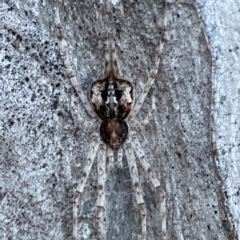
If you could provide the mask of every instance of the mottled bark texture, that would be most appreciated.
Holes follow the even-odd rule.
[[[109,32],[114,35],[119,63],[120,75],[132,82],[137,98],[147,80],[147,73],[154,61],[155,51],[158,45],[162,23],[162,6],[160,1],[112,1],[107,10],[100,1],[52,1],[2,0],[0,4],[0,56],[1,60],[0,73],[0,194],[1,199],[0,216],[0,238],[4,240],[11,239],[71,239],[72,227],[72,209],[71,202],[88,150],[91,132],[83,132],[80,124],[77,119],[77,112],[85,119],[90,119],[73,89],[68,78],[59,46],[55,21],[55,6],[59,7],[62,28],[67,40],[70,59],[74,71],[87,97],[91,83],[102,77],[104,61],[104,43]],[[166,192],[168,239],[220,240],[231,239],[240,231],[239,214],[239,99],[240,87],[235,74],[239,66],[238,45],[232,42],[240,37],[234,27],[239,21],[237,4],[228,2],[222,4],[212,0],[195,2],[196,6],[191,3],[169,4],[168,25],[162,59],[156,81],[156,113],[154,118],[138,135],[140,141],[149,162]],[[125,155],[123,161],[124,168],[107,171],[105,221],[108,239],[137,240],[141,232],[140,212],[137,208]],[[97,185],[97,167],[96,160],[86,185],[79,217],[79,239],[99,239],[99,231],[95,215],[96,211]],[[139,168],[139,172],[147,213],[148,239],[161,239],[159,212],[159,200],[143,169]],[[142,121],[149,111],[151,103],[150,93],[137,118]],[[109,10],[112,14],[112,20],[105,17]],[[74,102],[74,111],[69,107]],[[212,137],[214,128],[217,136]],[[220,150],[217,156],[216,146]],[[223,23],[228,24],[225,29]]]

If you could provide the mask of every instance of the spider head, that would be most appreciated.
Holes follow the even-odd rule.
[[[109,120],[107,121],[103,121],[100,127],[100,134],[102,138],[102,139],[110,148],[114,150],[118,150],[124,142],[126,140],[128,133],[128,127],[126,122],[125,121],[113,120]]]

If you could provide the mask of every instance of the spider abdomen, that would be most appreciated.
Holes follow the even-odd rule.
[[[102,139],[108,146],[114,150],[118,150],[124,142],[126,140],[128,133],[128,127],[126,122],[125,121],[115,120],[110,120],[112,119],[104,121],[103,121],[100,127],[100,134],[102,138]]]

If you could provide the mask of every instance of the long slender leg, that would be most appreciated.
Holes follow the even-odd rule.
[[[107,240],[106,233],[103,222],[103,213],[105,198],[105,191],[106,171],[106,148],[105,144],[100,144],[98,152],[98,192],[97,207],[97,211],[96,215],[98,222],[100,231],[102,238],[102,240]]]
[[[115,77],[120,78],[119,70],[117,62],[117,57],[115,47],[115,43],[113,39],[111,39],[112,52],[112,56],[113,72]]]
[[[88,121],[87,121],[84,119],[78,114],[78,121],[81,127],[88,132],[93,132],[91,131],[97,130],[97,128],[99,125],[97,121],[98,120]]]
[[[123,167],[122,162],[123,152],[123,148],[122,147],[118,150],[117,155],[117,164],[118,168],[122,168]]]
[[[147,233],[146,224],[146,209],[145,205],[140,188],[138,173],[137,167],[133,150],[131,146],[131,143],[128,139],[124,145],[124,147],[127,159],[131,177],[132,179],[134,191],[137,203],[139,207],[141,216],[142,234],[142,240],[146,240]]]
[[[159,194],[160,202],[160,209],[161,221],[162,235],[162,239],[164,240],[167,238],[166,221],[166,213],[167,215],[166,209],[165,196],[165,192],[162,188],[158,180],[152,171],[151,167],[148,162],[145,158],[145,155],[143,150],[136,135],[133,134],[130,139],[132,144],[132,146],[142,165],[150,179],[158,194]]]
[[[114,161],[114,151],[110,148],[108,148],[108,152],[107,152],[109,159],[109,170],[113,170],[115,164]],[[122,168],[122,160],[123,152],[123,148],[120,148],[117,152],[117,166],[118,168]]]
[[[90,132],[95,132],[99,126],[99,122],[98,122],[99,120],[98,119],[94,119],[90,121],[88,121],[81,117],[79,113],[78,112],[78,108],[77,110],[74,104],[74,98],[72,93],[71,100],[71,108],[76,115],[77,113],[77,121],[81,128],[85,130],[83,131]]]
[[[119,70],[118,68],[117,61],[117,57],[115,49],[115,43],[113,39],[109,37],[108,38],[106,41],[105,58],[105,65],[104,74],[104,78],[108,77],[108,76],[112,70],[114,75],[114,76],[118,78],[120,78]]]
[[[108,76],[110,73],[112,69],[111,58],[110,60],[111,49],[110,47],[111,43],[111,39],[108,37],[106,41],[105,57],[105,63],[104,74],[104,78],[108,77]]]
[[[131,127],[134,128],[140,128],[140,129],[146,126],[152,118],[155,112],[156,107],[155,102],[155,90],[156,92],[155,86],[153,86],[154,88],[152,96],[152,104],[151,109],[146,117],[143,121],[139,122],[138,122],[134,119],[133,118],[131,122],[130,123]]]
[[[112,170],[114,167],[114,151],[112,149],[108,148],[108,152],[109,162],[109,170]]]
[[[165,0],[164,5],[164,13],[163,28],[161,33],[159,47],[158,47],[155,59],[155,63],[153,67],[150,72],[150,74],[148,78],[148,81],[145,86],[134,108],[130,113],[128,117],[129,120],[134,119],[134,118],[137,114],[142,106],[143,103],[150,89],[153,84],[156,77],[156,75],[158,71],[160,60],[163,49],[165,39],[165,35],[167,24],[167,4]]]
[[[57,26],[59,43],[60,43],[60,49],[63,55],[64,59],[64,63],[66,67],[67,74],[69,78],[71,83],[75,89],[77,93],[85,107],[89,115],[94,118],[96,117],[89,103],[89,102],[83,92],[81,86],[78,82],[73,72],[73,70],[70,63],[67,48],[67,43],[63,34],[62,28],[61,25],[58,6],[56,6],[55,11],[55,21]]]
[[[85,188],[86,181],[88,177],[90,172],[97,152],[99,147],[99,141],[97,136],[94,136],[90,145],[90,148],[87,156],[87,160],[83,169],[82,175],[79,181],[76,192],[73,198],[73,240],[77,240],[77,234],[78,226],[77,215],[78,211],[77,207],[79,200],[80,197],[83,192],[84,186]]]

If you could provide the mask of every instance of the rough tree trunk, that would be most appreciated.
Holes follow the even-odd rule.
[[[55,19],[55,9],[59,8],[61,23],[68,45],[70,60],[78,80],[87,96],[92,82],[102,77],[104,61],[104,43],[109,33],[113,35],[115,40],[121,75],[132,82],[137,98],[147,80],[148,71],[152,66],[159,39],[163,18],[161,0],[139,1],[112,0],[108,7],[100,1],[95,1],[1,0],[0,5],[0,148],[0,194],[1,201],[0,214],[0,239],[71,239],[72,223],[72,212],[71,201],[87,154],[91,133],[83,131],[77,119],[77,112],[86,119],[90,119],[76,94],[68,78],[59,45]],[[169,4],[168,13],[168,25],[162,59],[156,81],[157,95],[157,110],[154,118],[138,135],[148,160],[166,192],[168,239],[214,240],[235,239],[240,231],[239,146],[240,113],[239,104],[240,93],[239,68],[239,5],[233,1],[197,0]],[[140,214],[135,202],[128,167],[124,156],[124,167],[108,173],[106,188],[105,226],[107,230],[108,239],[137,240],[141,232]],[[82,200],[82,208],[79,214],[79,239],[100,239],[97,222],[95,218],[97,189],[97,167],[95,162],[88,180]],[[141,166],[139,170],[147,212],[148,239],[161,239],[159,211],[159,201]],[[143,119],[149,111],[151,92],[138,115],[139,120]],[[76,102],[74,111],[70,107],[72,101]],[[106,17],[109,11],[113,19]]]

